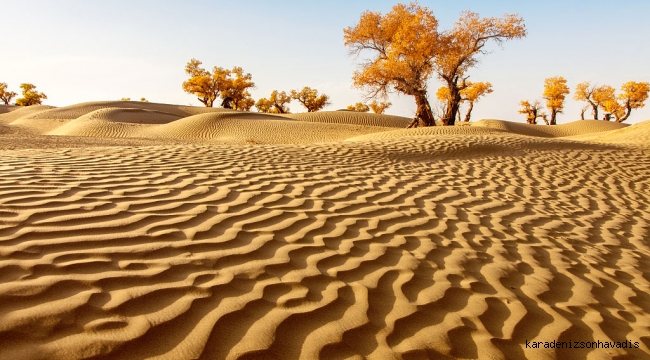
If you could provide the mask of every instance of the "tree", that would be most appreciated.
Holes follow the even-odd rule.
[[[183,90],[188,93],[196,95],[201,102],[207,107],[213,107],[215,101],[226,86],[227,78],[230,74],[230,71],[219,67],[214,67],[212,73],[200,67],[202,62],[192,58],[185,67],[185,72],[191,77],[186,81],[182,83]]]
[[[4,102],[5,105],[9,105],[9,103],[13,98],[17,96],[17,93],[16,93],[12,91],[7,91],[8,85],[5,83],[0,83],[0,100]]]
[[[473,108],[474,102],[477,102],[479,98],[483,96],[493,92],[491,83],[487,82],[478,82],[474,83],[470,82],[466,82],[467,87],[461,91],[461,100],[469,102],[469,108],[467,111],[464,121],[469,122]]]
[[[383,114],[387,108],[388,108],[393,104],[389,102],[379,102],[379,104],[376,100],[372,100],[374,101],[369,104],[368,104],[370,108],[374,113],[379,114]]]
[[[526,31],[523,18],[516,14],[506,14],[501,18],[480,18],[478,14],[465,10],[452,29],[441,34],[438,55],[434,58],[436,71],[439,77],[448,87],[450,96],[446,111],[441,120],[444,125],[454,125],[456,116],[462,99],[462,90],[469,86],[465,75],[469,68],[476,66],[479,62],[479,56],[490,53],[483,48],[491,39],[501,46],[505,41],[526,37]]]
[[[576,86],[574,97],[575,100],[580,101],[586,101],[592,108],[593,119],[598,121],[598,110],[603,107],[605,102],[614,99],[614,88],[608,85],[603,85],[598,87],[595,85],[591,85],[590,82],[582,82]],[[581,118],[584,119],[584,113],[587,109],[582,109]]]
[[[551,112],[550,125],[556,125],[556,118],[558,113],[562,113],[564,105],[565,96],[570,93],[566,83],[566,79],[560,76],[561,77],[553,77],[545,79],[545,85],[543,97],[546,101],[546,106]]]
[[[121,101],[128,101],[132,100],[128,97],[124,97],[119,100]]]
[[[464,89],[460,91],[460,102],[469,102],[469,108],[465,116],[464,122],[469,122],[473,108],[474,102],[478,101],[479,98],[489,93],[493,92],[492,85],[488,82],[477,82],[475,83],[467,81]],[[443,86],[437,90],[436,95],[437,98],[444,103],[444,112],[446,113],[452,100],[452,98],[449,87]],[[460,121],[460,107],[456,115]]]
[[[487,53],[483,48],[490,39],[500,44],[506,40],[526,36],[523,21],[518,15],[506,15],[502,18],[479,18],[477,14],[465,11],[452,30],[438,33],[438,22],[431,10],[412,2],[408,5],[396,4],[386,16],[378,12],[365,11],[356,26],[344,29],[344,45],[350,47],[350,55],[358,55],[367,50],[376,55],[374,59],[367,59],[353,75],[354,86],[368,90],[368,98],[384,96],[392,90],[414,97],[417,105],[415,120],[408,127],[417,126],[421,123],[425,126],[434,126],[435,122],[431,108],[427,98],[427,81],[434,72],[449,86],[451,96],[449,105],[442,119],[444,125],[453,125],[460,101],[460,92],[465,86],[463,74],[478,63],[477,55]]]
[[[249,111],[255,103],[247,89],[256,87],[252,80],[252,76],[250,73],[244,74],[242,67],[234,67],[232,71],[229,72],[224,83],[224,87],[221,91],[222,107],[230,109]],[[229,77],[234,74],[234,79]]]
[[[601,107],[605,113],[603,120],[607,121],[611,120],[612,115],[614,116],[617,122],[621,122],[621,118],[625,115],[625,108],[620,104],[613,98],[608,100],[604,101]]]
[[[417,126],[421,120],[426,127],[435,125],[430,105],[427,98],[427,81],[433,72],[433,62],[438,46],[438,21],[430,10],[411,2],[411,5],[397,4],[384,17],[380,12],[363,11],[357,26],[344,29],[344,45],[350,47],[350,55],[360,55],[365,49],[376,54],[375,58],[364,61],[360,71],[355,71],[353,76],[354,86],[368,91],[368,98],[385,97],[394,90],[414,97],[417,105],[415,120],[411,125]]]
[[[291,98],[285,91],[279,92],[275,89],[270,95],[269,99],[263,98],[259,99],[255,105],[259,112],[270,113],[278,113],[282,114],[286,113],[290,113],[290,109],[285,105],[291,102]]]
[[[624,109],[624,114],[616,119],[616,122],[622,122],[629,118],[632,109],[641,108],[645,106],[644,102],[648,99],[648,95],[650,91],[650,83],[646,82],[639,82],[629,81],[622,85],[622,93],[617,98],[623,102],[620,106]]]
[[[291,98],[297,100],[310,112],[314,112],[319,110],[330,104],[328,95],[323,94],[319,96],[317,89],[312,89],[308,87],[304,87],[301,91],[291,90]]]
[[[140,100],[140,102],[149,102],[146,98],[142,97]]]
[[[357,104],[347,106],[347,109],[350,110],[357,112],[367,112],[370,110],[369,106],[363,103],[359,102],[355,103]]]
[[[527,100],[519,102],[522,107],[518,112],[526,115],[527,123],[530,124],[536,124],[537,118],[542,117],[548,126],[548,122],[545,114],[541,112],[542,105],[541,105],[540,101],[536,101],[532,104]]]
[[[42,100],[47,99],[47,96],[43,93],[38,93],[35,89],[37,88],[32,84],[24,83],[19,86],[22,90],[22,98],[16,99],[16,105],[21,106],[25,106],[38,105],[42,104]]]

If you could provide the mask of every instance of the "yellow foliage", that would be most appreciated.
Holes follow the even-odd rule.
[[[270,113],[290,113],[290,109],[285,105],[291,102],[291,98],[285,91],[279,92],[275,89],[271,94],[270,99],[262,98],[257,101],[255,105],[259,112]]]
[[[475,102],[481,97],[485,95],[493,92],[491,83],[487,82],[466,82],[466,87],[461,92],[462,99],[471,103]]]
[[[551,112],[550,125],[556,125],[556,117],[558,113],[562,113],[564,105],[564,101],[567,94],[569,94],[569,89],[566,83],[566,79],[560,76],[545,79],[543,97],[546,101],[546,106]]]
[[[202,64],[199,60],[193,59],[185,66],[185,72],[191,77],[186,81],[182,83],[183,90],[188,93],[196,95],[201,102],[207,107],[212,107],[217,98],[222,97],[222,107],[240,110],[249,110],[254,105],[254,101],[247,89],[254,87],[251,74],[244,74],[242,67],[234,67],[232,71],[214,66],[212,73],[199,66]]]
[[[545,122],[547,121],[545,115],[541,113],[541,105],[539,101],[535,101],[532,105],[528,100],[524,100],[520,102],[521,108],[518,112],[526,115],[528,125],[529,124],[536,124],[537,118],[542,117],[544,118]]]
[[[359,102],[355,103],[357,104],[347,106],[347,109],[350,110],[358,112],[367,112],[370,110],[369,106],[363,103]]]
[[[125,98],[121,98],[120,101],[130,101],[131,99],[127,97],[123,97]]]
[[[392,104],[393,103],[387,102],[379,102],[379,104],[376,100],[372,100],[374,101],[369,104],[368,104],[374,113],[379,114],[383,114],[387,108],[389,108]]]
[[[500,44],[507,40],[523,37],[526,33],[522,17],[507,14],[502,18],[479,18],[477,14],[465,11],[452,30],[439,33],[437,20],[431,10],[411,1],[410,5],[396,4],[387,15],[365,10],[356,26],[344,29],[344,44],[349,47],[351,55],[358,55],[366,49],[376,56],[363,62],[360,71],[355,71],[353,78],[355,87],[366,89],[370,97],[385,96],[392,90],[414,96],[417,104],[416,123],[422,121],[428,126],[435,125],[427,96],[427,81],[434,72],[449,85],[451,110],[455,116],[460,100],[459,92],[464,86],[457,82],[468,69],[478,63],[478,55],[487,53],[482,49],[489,40],[493,40]],[[443,123],[453,126],[453,119],[449,119],[450,113],[443,116]]]
[[[22,90],[22,98],[16,99],[16,105],[21,106],[25,106],[38,105],[42,104],[42,100],[47,99],[47,96],[43,93],[38,93],[35,89],[37,88],[32,84],[24,83],[19,86]]]
[[[150,102],[145,98],[143,97],[139,100],[142,102]]]
[[[12,91],[7,91],[8,84],[4,83],[0,83],[0,100],[4,102],[5,105],[8,105],[11,100],[16,96],[18,94]]]
[[[317,89],[312,89],[308,87],[304,87],[301,91],[291,90],[291,98],[297,100],[310,112],[314,112],[319,110],[330,104],[328,95],[323,94],[319,96]]]
[[[623,101],[626,107],[633,109],[640,108],[644,107],[644,102],[648,99],[648,95],[650,91],[650,83],[646,82],[638,82],[630,81],[623,84],[621,89],[623,93],[618,96],[618,99]]]

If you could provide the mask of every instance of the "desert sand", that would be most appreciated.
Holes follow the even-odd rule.
[[[0,107],[0,359],[525,359],[616,359],[649,358],[650,349],[650,120],[631,126],[600,121],[578,121],[553,127],[487,119],[463,126],[404,129],[410,118],[340,111],[278,115],[138,102],[94,102],[65,107]],[[535,348],[530,342],[587,343],[583,348]],[[625,342],[627,348],[592,347],[597,343]]]

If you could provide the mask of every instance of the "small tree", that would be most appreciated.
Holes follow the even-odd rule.
[[[330,104],[328,95],[323,94],[319,96],[317,89],[312,89],[308,87],[304,87],[301,91],[291,90],[291,98],[297,100],[310,112],[314,112],[319,110]]]
[[[292,99],[285,91],[279,92],[275,89],[270,95],[269,99],[262,98],[257,101],[255,105],[259,112],[270,113],[278,113],[282,114],[286,113],[290,113],[290,109],[285,105],[290,103]]]
[[[393,104],[389,102],[379,102],[379,104],[376,100],[372,100],[374,101],[369,104],[368,104],[370,108],[374,113],[379,114],[383,114],[387,108],[388,108]]]
[[[221,91],[222,107],[230,109],[249,111],[255,103],[247,89],[256,87],[252,80],[252,76],[250,73],[244,74],[242,67],[234,67],[232,71],[230,71],[224,83],[224,87]],[[229,77],[234,74],[234,79]]]
[[[521,108],[518,112],[526,115],[527,123],[530,124],[536,124],[536,119],[542,117],[548,126],[548,122],[545,115],[541,111],[542,106],[540,101],[535,101],[532,105],[528,100],[520,101]]]
[[[369,106],[363,103],[359,102],[355,103],[357,104],[347,106],[347,109],[350,110],[357,112],[367,112],[370,110]]]
[[[565,96],[570,93],[566,83],[566,79],[562,77],[552,77],[545,79],[545,85],[543,97],[546,101],[546,106],[551,112],[550,125],[556,125],[556,118],[558,113],[562,113],[564,105]]]
[[[140,100],[140,102],[149,102],[146,98],[142,97]]]
[[[212,73],[201,67],[202,62],[196,59],[190,59],[185,68],[185,72],[191,77],[186,81],[182,83],[183,90],[188,93],[196,95],[199,101],[203,103],[207,107],[213,107],[215,101],[226,86],[227,78],[230,74],[230,71],[219,67],[214,67]]]
[[[48,99],[44,93],[40,93],[35,90],[37,88],[32,84],[24,83],[19,86],[22,90],[22,98],[16,99],[16,105],[23,106],[39,105],[42,104],[42,100]]]
[[[0,100],[4,102],[5,105],[9,105],[9,103],[13,98],[17,96],[17,93],[16,93],[12,91],[7,91],[8,85],[5,83],[0,83]]]
[[[632,109],[642,108],[646,104],[644,104],[648,97],[650,90],[650,83],[646,82],[638,82],[630,81],[622,85],[622,93],[617,98],[622,102],[621,106],[625,112],[621,117],[617,117],[616,122],[622,122],[629,118]]]
[[[479,98],[493,92],[491,83],[487,82],[467,82],[466,88],[461,91],[462,100],[469,103],[469,108],[467,111],[464,121],[469,123],[470,119],[472,110],[473,110],[474,102],[477,102]]]
[[[128,101],[132,100],[128,97],[124,97],[119,100],[121,101]]]

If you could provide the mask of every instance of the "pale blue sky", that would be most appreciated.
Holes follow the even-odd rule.
[[[356,24],[365,9],[387,13],[397,1],[268,1],[38,0],[0,0],[0,22],[4,31],[0,44],[0,82],[7,82],[11,89],[18,92],[20,83],[31,82],[48,95],[45,104],[63,106],[88,101],[146,97],[153,102],[201,105],[196,98],[182,91],[181,84],[186,78],[183,67],[192,57],[201,60],[206,68],[240,66],[252,75],[257,87],[251,91],[254,98],[267,97],[273,89],[288,90],[309,86],[329,95],[334,103],[324,110],[336,110],[363,99],[363,92],[351,88],[351,77],[357,65],[343,45],[343,28]],[[517,113],[519,100],[541,98],[544,78],[559,75],[566,77],[572,93],[578,82],[588,81],[620,87],[626,80],[650,81],[650,49],[648,45],[650,0],[594,1],[423,1],[419,3],[433,10],[443,29],[451,28],[462,10],[469,9],[483,16],[501,16],[505,12],[521,14],[529,31],[526,38],[505,43],[503,50],[491,45],[494,52],[484,58],[479,66],[469,72],[470,80],[491,82],[495,91],[476,104],[472,119],[491,118],[524,121],[523,115]],[[412,96],[392,96],[393,106],[386,113],[411,117],[416,107]],[[572,100],[572,94],[567,99],[565,113],[559,117],[559,124],[577,119],[583,104]],[[629,123],[650,119],[650,101],[645,108],[632,113]],[[434,78],[430,83],[430,100],[434,102],[438,82]],[[291,103],[292,113],[305,111],[300,105]]]

